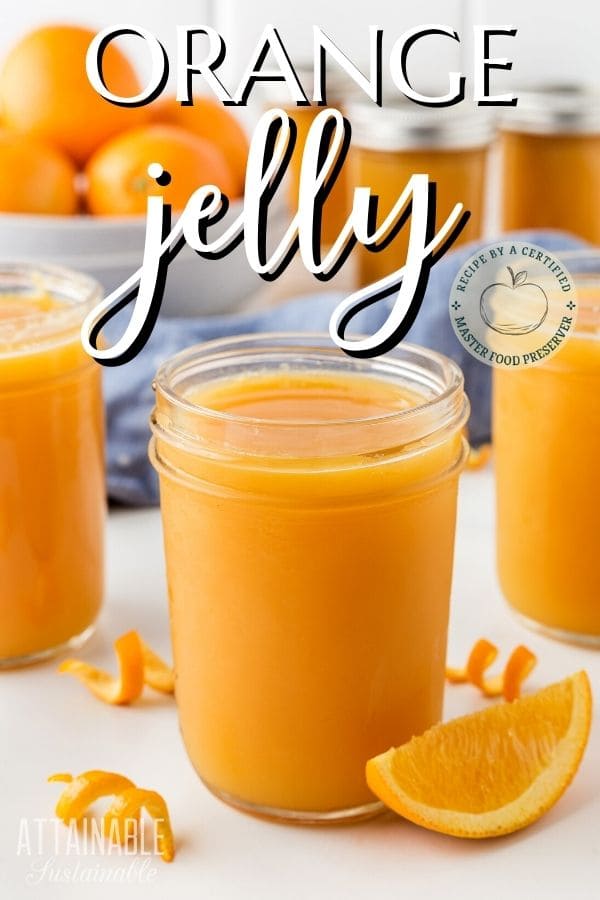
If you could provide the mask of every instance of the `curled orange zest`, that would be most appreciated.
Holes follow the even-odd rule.
[[[501,679],[502,683],[501,688],[501,692],[505,700],[510,702],[519,698],[521,693],[521,686],[533,669],[537,663],[537,657],[528,648],[523,645],[519,645],[513,651],[507,662]]]
[[[170,694],[174,693],[174,674],[173,669],[166,664],[144,641],[140,639],[142,650],[144,679],[145,683],[155,690],[165,693]]]
[[[104,815],[102,824],[104,836],[114,836],[119,843],[125,843],[130,835],[132,823],[139,821],[142,807],[155,819],[158,850],[163,860],[170,863],[174,857],[174,840],[167,806],[161,795],[156,792],[136,787],[131,780],[120,774],[99,770],[91,770],[74,777],[68,773],[59,773],[49,776],[48,781],[62,781],[67,783],[58,800],[55,810],[57,817],[67,824],[74,820],[81,821],[89,806],[102,797],[113,795],[114,799]]]
[[[64,661],[59,667],[59,672],[75,675],[95,696],[107,703],[121,705],[130,703],[138,698],[141,694],[145,683],[154,689],[166,693],[174,693],[174,671],[132,630],[118,638],[114,645],[119,667],[119,676],[115,677],[100,669],[82,661],[72,659]]]
[[[505,700],[510,702],[520,697],[522,684],[533,669],[537,662],[537,657],[524,645],[517,646],[513,651],[507,662],[502,674],[489,678],[485,678],[484,674],[497,657],[498,651],[496,647],[485,639],[480,639],[475,644],[469,656],[466,667],[461,669],[453,668],[448,668],[446,672],[447,680],[453,683],[462,683],[469,682],[480,688],[486,697],[503,696]]]
[[[171,862],[174,857],[174,840],[168,810],[164,799],[156,792],[135,787],[131,787],[118,794],[105,814],[103,822],[105,834],[115,834],[120,843],[125,843],[129,835],[129,824],[139,817],[141,811],[144,807],[149,814],[155,820],[158,849],[162,858],[166,862]]]
[[[482,686],[484,673],[494,661],[498,654],[498,648],[487,640],[482,638],[475,643],[471,651],[465,668],[447,668],[446,673],[447,680],[453,683],[463,683],[470,682],[478,687]]]
[[[118,638],[114,643],[119,669],[119,676],[115,677],[100,669],[79,660],[71,659],[64,661],[59,667],[59,672],[74,675],[98,698],[109,704],[127,704],[138,698],[143,690],[144,678],[143,652],[140,639],[135,631],[130,631]]]
[[[103,796],[112,796],[134,786],[132,782],[124,776],[114,773],[98,770],[89,770],[75,777],[61,773],[50,776],[49,781],[64,781],[68,779],[68,783],[59,797],[55,810],[55,815],[66,824],[73,820],[80,821],[90,805]]]
[[[478,448],[470,447],[466,465],[467,470],[474,471],[484,468],[490,460],[492,455],[492,445],[488,443],[480,445]]]

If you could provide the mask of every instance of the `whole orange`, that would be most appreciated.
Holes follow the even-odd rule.
[[[194,98],[193,106],[183,106],[173,97],[163,98],[150,106],[153,121],[173,124],[214,143],[222,152],[230,167],[235,180],[235,191],[233,196],[239,196],[243,193],[249,144],[247,135],[240,123],[230,111],[215,99],[203,96]]]
[[[76,26],[57,25],[41,27],[27,34],[10,50],[0,73],[0,102],[4,123],[11,128],[47,140],[60,148],[79,164],[83,163],[97,147],[117,132],[136,126],[148,118],[146,108],[125,108],[114,105],[97,94],[88,81],[85,66],[86,52],[95,32]],[[140,92],[140,84],[132,65],[119,49],[111,42],[104,53],[103,72],[107,87],[118,95],[132,96]]]
[[[215,184],[230,197],[233,191],[234,182],[229,168],[221,152],[210,143],[177,127],[166,125],[150,125],[129,131],[115,137],[98,149],[89,161],[86,170],[88,183],[87,194],[87,205],[90,212],[97,215],[118,215],[139,214],[145,212],[147,195],[160,195],[177,210],[182,210],[193,191],[204,184]],[[147,174],[150,163],[159,163],[171,176],[171,183],[162,187]]]
[[[57,214],[74,214],[78,207],[78,198],[75,186],[75,169],[70,159],[57,149],[31,138],[0,129],[0,211],[7,212]]]

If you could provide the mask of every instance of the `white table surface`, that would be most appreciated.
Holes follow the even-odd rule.
[[[596,723],[579,775],[565,796],[538,824],[512,836],[484,842],[461,841],[425,831],[390,814],[359,825],[315,829],[271,824],[240,814],[214,799],[195,777],[180,740],[173,700],[147,690],[141,702],[123,709],[98,703],[73,679],[56,674],[56,661],[26,669],[0,673],[0,899],[32,898],[188,898],[224,900],[293,900],[383,897],[494,900],[498,898],[600,898],[600,725]],[[177,857],[170,866],[150,856],[150,866],[142,870],[140,857],[125,883],[67,882],[69,871],[79,862],[75,878],[108,878],[132,863],[132,857],[67,855],[62,844],[54,860],[50,824],[43,823],[42,856],[32,840],[34,855],[16,854],[21,818],[28,820],[30,832],[36,819],[51,818],[60,784],[46,784],[46,776],[55,771],[78,772],[93,768],[111,769],[129,775],[137,784],[160,791],[168,801],[177,842]],[[585,666],[600,698],[600,654],[550,641],[524,630],[509,616],[496,585],[493,554],[492,472],[468,473],[462,479],[450,639],[449,661],[461,665],[473,640],[488,635],[506,654],[517,642],[526,642],[541,659],[527,687],[540,687]],[[157,510],[113,512],[108,519],[108,598],[96,633],[82,653],[87,660],[114,670],[112,639],[129,628],[138,628],[151,645],[168,657],[169,646],[160,523]],[[447,688],[445,717],[468,712],[483,704],[472,687]]]

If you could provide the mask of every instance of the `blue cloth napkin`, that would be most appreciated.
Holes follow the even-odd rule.
[[[112,500],[132,505],[150,505],[158,502],[158,482],[147,456],[149,434],[148,419],[155,400],[151,386],[155,372],[162,362],[184,348],[211,339],[245,333],[300,331],[326,332],[331,313],[343,295],[331,292],[302,297],[277,307],[249,314],[184,318],[159,318],[149,342],[135,359],[121,367],[107,368],[104,373],[108,441],[107,452],[108,495]],[[423,305],[406,340],[440,351],[455,360],[464,371],[466,388],[471,403],[470,434],[474,445],[490,438],[490,389],[491,369],[474,358],[461,347],[453,332],[447,306],[451,285],[460,268],[478,247],[492,243],[488,240],[464,246],[442,258],[432,269]],[[551,251],[578,249],[583,244],[569,235],[554,231],[517,233],[514,238],[537,244]],[[359,314],[353,322],[353,333],[376,331],[387,317],[393,297],[379,302]]]

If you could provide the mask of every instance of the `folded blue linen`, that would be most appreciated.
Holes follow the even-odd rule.
[[[132,506],[158,503],[158,482],[147,456],[149,434],[148,419],[154,403],[152,380],[160,364],[183,348],[211,339],[247,333],[299,331],[327,332],[331,313],[343,295],[332,292],[323,292],[293,300],[279,306],[251,313],[187,318],[168,318],[160,316],[148,344],[135,359],[120,367],[107,368],[103,374],[107,416],[107,473],[109,498]],[[477,248],[493,242],[489,240],[466,245],[448,254],[433,267],[422,307],[406,340],[440,351],[454,359],[464,371],[466,389],[471,403],[470,436],[475,445],[490,438],[490,391],[491,369],[467,353],[455,337],[448,313],[448,297],[453,280],[461,267]],[[577,249],[583,246],[581,241],[558,231],[516,232],[514,238],[537,244],[553,252]],[[375,332],[386,320],[393,297],[372,305],[360,313],[353,322],[353,332]]]

